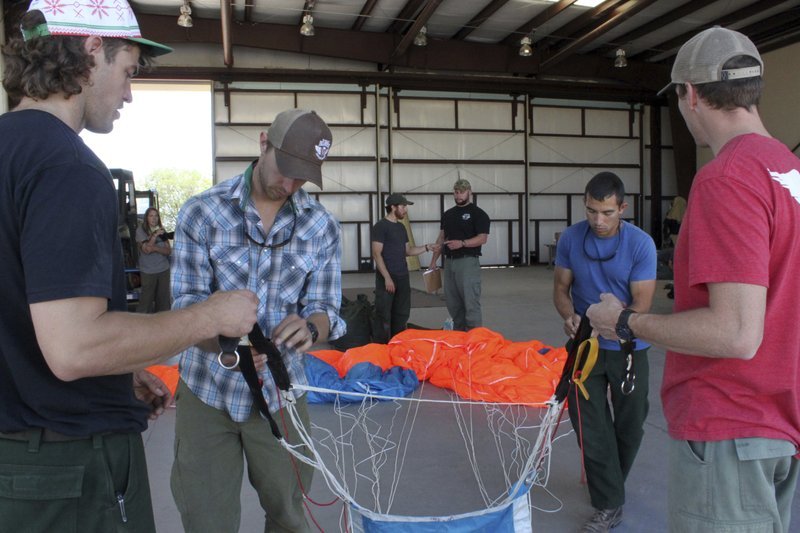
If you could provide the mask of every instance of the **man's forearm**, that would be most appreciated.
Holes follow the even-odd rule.
[[[634,313],[629,320],[629,326],[637,338],[659,345],[668,350],[680,353],[710,357],[749,359],[753,357],[760,343],[749,342],[733,328],[718,325],[709,307],[669,315],[660,315],[641,313]]]
[[[574,307],[571,299],[569,295],[555,289],[553,299],[555,307],[561,318],[565,320],[574,315],[575,313]]]
[[[420,246],[408,247],[406,254],[408,256],[418,256],[429,251],[429,244],[424,245]]]

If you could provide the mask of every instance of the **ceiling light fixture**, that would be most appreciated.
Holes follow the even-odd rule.
[[[519,51],[519,55],[523,57],[529,57],[533,54],[532,41],[531,36],[527,35],[521,39],[520,43],[521,45]]]
[[[619,68],[623,68],[627,67],[628,63],[626,57],[626,53],[624,49],[618,48],[616,51],[616,57],[614,63],[614,67]]]
[[[424,24],[420,29],[416,36],[414,37],[413,44],[419,47],[423,47],[427,45],[427,29]]]
[[[190,6],[188,0],[184,0],[184,3],[180,7],[180,14],[177,21],[178,25],[185,28],[192,28],[193,24],[191,16],[192,11]]]
[[[307,14],[303,16],[302,23],[300,30],[301,35],[307,37],[311,37],[315,35],[315,29],[313,25],[313,18],[311,14]]]

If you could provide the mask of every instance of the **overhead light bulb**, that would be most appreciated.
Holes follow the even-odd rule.
[[[311,14],[304,15],[302,24],[300,29],[300,33],[304,36],[311,37],[315,35],[315,29],[313,25],[313,18]]]
[[[424,24],[420,29],[418,33],[413,40],[413,44],[416,46],[423,47],[427,45],[427,29]]]
[[[627,67],[628,63],[626,57],[626,53],[624,49],[618,48],[616,51],[616,57],[614,63],[614,67],[618,68],[622,68]]]
[[[530,57],[533,53],[533,49],[531,45],[533,40],[528,36],[524,36],[520,42],[521,46],[519,50],[519,55],[523,57]]]
[[[180,6],[180,14],[178,18],[177,24],[182,27],[189,28],[193,26],[191,15],[192,12],[188,2],[184,2],[184,4]]]

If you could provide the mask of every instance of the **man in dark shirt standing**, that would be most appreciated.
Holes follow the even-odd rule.
[[[481,246],[487,242],[490,229],[490,219],[484,211],[472,203],[471,192],[471,184],[465,179],[458,179],[454,185],[454,198],[456,205],[443,214],[441,220],[441,229],[436,244],[442,247],[446,258],[444,276],[444,286],[447,308],[453,320],[455,330],[466,331],[473,328],[482,326],[482,318],[480,304],[481,285],[479,256],[481,255]],[[430,267],[435,268],[439,253],[437,249],[433,256]]]
[[[410,311],[411,288],[408,268],[406,260],[406,256],[418,256],[425,252],[439,250],[438,245],[428,244],[421,246],[410,246],[406,229],[401,221],[407,216],[407,205],[414,205],[401,194],[393,193],[386,198],[386,216],[374,225],[371,239],[372,254],[376,264],[376,312],[378,316],[379,328],[375,335],[377,342],[387,343],[390,338],[406,329]]]
[[[0,117],[0,325],[0,530],[7,531],[155,532],[142,432],[171,400],[167,387],[143,368],[165,360],[188,346],[221,335],[238,337],[249,332],[256,319],[257,296],[249,291],[216,292],[190,308],[148,315],[127,313],[123,259],[118,226],[117,195],[108,169],[79,137],[79,132],[110,133],[123,105],[132,103],[131,79],[156,56],[171,49],[142,37],[132,9],[124,0],[111,5],[33,0],[18,25],[22,35],[11,37],[3,47],[3,85],[15,107]]]

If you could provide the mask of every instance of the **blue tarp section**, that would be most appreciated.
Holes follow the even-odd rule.
[[[331,366],[325,362],[311,355],[306,355],[305,368],[306,375],[310,385],[317,387],[346,392],[370,393],[383,396],[398,397],[407,396],[419,386],[419,381],[416,375],[412,370],[399,367],[394,367],[384,372],[380,367],[368,362],[360,363],[352,367],[343,378],[339,377],[338,372]],[[307,396],[309,403],[333,403],[336,399],[337,394],[308,391]],[[362,397],[339,395],[339,402],[362,402]]]
[[[520,492],[512,502],[504,507],[464,515],[448,517],[429,517],[417,518],[397,516],[368,517],[361,512],[362,524],[365,533],[468,533],[481,532],[504,533],[530,533],[532,529],[531,519],[527,496],[528,488],[522,487]]]

